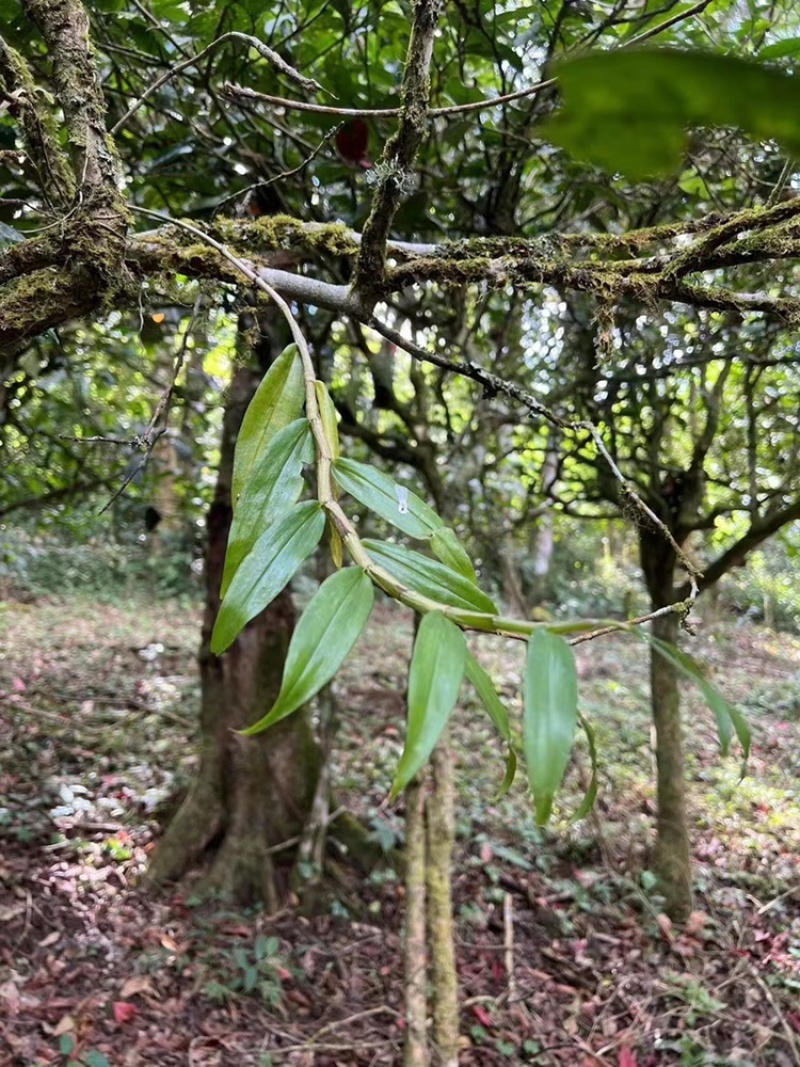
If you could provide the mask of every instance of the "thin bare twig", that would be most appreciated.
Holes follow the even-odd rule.
[[[305,77],[289,64],[277,53],[254,36],[235,31],[231,31],[220,36],[199,52],[178,63],[150,84],[111,130],[111,134],[115,135],[124,127],[139,108],[153,93],[188,67],[195,65],[222,44],[232,40],[243,42],[256,51],[281,73],[298,84],[306,91],[311,93],[322,91],[322,86],[313,79]]]
[[[265,189],[277,183],[302,172],[308,165],[320,152],[328,142],[335,138],[338,133],[343,127],[345,123],[339,123],[324,136],[310,154],[295,167],[272,177],[267,180],[254,183],[225,197],[217,205],[215,209],[215,215],[225,203],[243,196],[252,191]]]
[[[144,452],[142,458],[126,475],[121,484],[102,508],[100,514],[104,513],[121,495],[134,478],[143,470],[150,458],[157,443],[166,431],[176,382],[184,363],[190,337],[198,314],[201,308],[202,294],[197,299],[190,319],[183,334],[175,359],[171,378],[156,407],[150,422],[144,434],[138,436],[130,443]]]
[[[223,82],[220,93],[232,99],[248,99],[286,110],[302,111],[348,118],[362,117],[371,119],[398,117],[402,112],[402,107],[377,108],[343,108],[330,105],[321,105],[310,102],[293,100],[261,93],[243,86]],[[472,102],[429,109],[427,115],[429,119],[455,116],[489,109],[527,98],[555,85],[558,78],[547,78],[528,87],[505,94]],[[634,37],[620,46],[620,50],[641,44],[677,24],[705,10],[712,0],[700,0],[695,5]]]
[[[677,543],[668,527],[644,502],[631,487],[606,447],[598,430],[590,421],[585,420],[574,424],[574,428],[583,428],[590,434],[596,446],[603,456],[621,486],[626,498],[659,529],[672,548],[681,564],[689,575],[692,601],[696,599],[698,592],[698,580],[704,576],[694,565]]]
[[[302,111],[348,118],[360,117],[373,119],[399,117],[403,111],[403,107],[373,108],[346,108],[288,99],[261,93],[248,88],[224,82],[220,90],[223,95],[233,100],[245,99],[252,100],[286,110]],[[428,119],[454,116],[469,112],[485,110],[528,97],[555,84],[556,79],[546,79],[524,89],[495,97],[463,104],[429,109],[427,115]]]

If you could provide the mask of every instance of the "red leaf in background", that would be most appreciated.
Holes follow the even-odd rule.
[[[367,151],[369,140],[369,129],[366,122],[362,118],[357,118],[343,126],[336,136],[336,148],[343,161],[350,166],[371,169],[373,165],[367,155]]]
[[[800,1011],[792,1011],[787,1013],[786,1017],[787,1021],[793,1030],[800,1034]]]
[[[485,1027],[491,1027],[493,1023],[491,1015],[480,1004],[476,1004],[471,1006],[472,1011],[479,1023]]]
[[[137,1009],[135,1005],[125,1002],[113,1002],[112,1006],[112,1010],[115,1022],[119,1025],[123,1025],[130,1021],[137,1013]]]
[[[628,1048],[624,1046],[620,1048],[619,1054],[618,1067],[637,1067],[637,1061],[635,1055]]]

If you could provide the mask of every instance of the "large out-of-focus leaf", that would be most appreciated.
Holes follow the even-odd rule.
[[[695,660],[687,653],[645,631],[637,630],[637,635],[642,637],[654,647],[658,653],[675,666],[677,670],[697,684],[715,717],[720,748],[723,755],[727,755],[734,732],[741,745],[746,761],[749,757],[751,738],[749,727],[740,712],[724,698],[717,688],[704,677],[702,670]]]
[[[443,523],[436,513],[415,494],[397,483],[390,477],[376,468],[347,458],[339,458],[335,465],[334,472],[336,480],[343,489],[371,511],[410,536],[419,539],[426,539]]]
[[[574,741],[577,719],[577,673],[572,648],[562,637],[545,631],[538,631],[529,639],[524,689],[523,744],[530,786],[532,791],[537,822],[544,825],[550,816],[554,798],[563,777]]]
[[[461,630],[438,612],[432,612],[421,619],[415,642],[409,674],[407,731],[405,744],[392,787],[390,796],[395,797],[406,787],[429,757],[439,738],[455,705],[464,674],[467,654],[466,640]]]
[[[403,546],[367,539],[363,543],[373,560],[391,573],[398,581],[412,590],[438,602],[456,608],[488,614],[496,614],[496,608],[490,598],[465,577],[439,562]]]
[[[325,525],[325,516],[318,502],[312,501],[296,505],[281,519],[270,525],[238,568],[222,603],[212,634],[211,651],[218,655],[230,646],[245,625],[277,596],[319,542]]]
[[[293,634],[287,656],[280,693],[273,707],[263,718],[242,733],[253,734],[265,729],[297,710],[334,677],[362,631],[370,615],[374,601],[374,586],[361,567],[352,567],[336,572],[326,579],[302,615]]]
[[[270,440],[264,452],[254,467],[237,503],[228,541],[221,591],[223,598],[237,568],[267,526],[285,513],[298,499],[303,487],[302,466],[307,457],[310,440],[310,425],[306,419],[298,419],[276,433]]]
[[[302,365],[297,347],[291,344],[274,362],[265,375],[246,411],[238,435],[234,459],[232,482],[232,495],[234,510],[251,473],[253,466],[262,455],[271,437],[301,414],[305,395]]]
[[[445,565],[463,575],[473,583],[477,585],[477,577],[471,560],[452,529],[442,525],[432,535],[430,541],[432,551]]]
[[[726,55],[687,51],[643,49],[597,53],[565,61],[555,67],[564,106],[541,132],[579,158],[622,173],[635,180],[667,174],[680,166],[684,153],[688,126],[721,126],[738,128],[757,140],[777,140],[791,157],[800,156],[800,78],[754,62]]]

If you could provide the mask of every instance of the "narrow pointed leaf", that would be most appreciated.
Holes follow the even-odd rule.
[[[515,779],[517,767],[517,759],[516,754],[513,748],[509,746],[506,759],[506,770],[504,778],[498,791],[492,798],[493,802],[502,799],[509,791]]]
[[[533,796],[537,822],[544,825],[550,816],[555,795],[561,783],[574,741],[577,719],[577,673],[572,649],[562,637],[545,631],[537,631],[528,642],[524,694],[523,743],[529,781]]]
[[[437,514],[415,494],[375,467],[345,458],[339,458],[335,464],[334,475],[339,485],[365,507],[408,535],[418,539],[426,539],[443,524]]]
[[[268,525],[281,516],[297,501],[303,488],[302,467],[306,457],[310,438],[310,425],[306,419],[299,419],[280,430],[271,438],[262,455],[255,464],[238,500],[229,536],[221,592],[223,598],[237,568]]]
[[[329,545],[333,564],[337,570],[342,568],[343,564],[343,543],[342,538],[337,529],[331,525],[330,530],[330,541]]]
[[[591,725],[583,715],[579,715],[579,720],[587,738],[591,763],[592,775],[589,786],[582,802],[572,817],[572,821],[577,821],[586,817],[593,809],[598,789],[598,760],[595,735]]]
[[[265,729],[289,715],[303,705],[334,677],[368,621],[374,601],[374,586],[361,567],[351,567],[335,573],[326,579],[300,618],[289,646],[280,693],[271,710],[258,722],[241,732],[250,735]]]
[[[218,655],[226,650],[248,622],[271,602],[283,589],[302,563],[312,552],[320,540],[325,524],[325,516],[318,502],[305,502],[295,506],[281,519],[270,525],[238,568],[222,603],[212,635],[211,651]]]
[[[517,762],[516,755],[511,745],[511,735],[507,710],[501,701],[491,678],[472,653],[468,653],[466,667],[466,676],[478,695],[495,727],[508,745],[505,777],[497,793],[493,799],[498,800],[507,793],[513,783],[516,773]]]
[[[469,653],[467,658],[466,671],[466,676],[481,700],[495,727],[503,739],[510,742],[511,736],[507,711],[497,694],[495,686],[489,674],[478,661],[473,654]]]
[[[443,525],[434,532],[431,538],[431,547],[433,552],[444,564],[463,575],[477,586],[477,577],[471,560],[452,529]]]
[[[727,755],[734,732],[742,747],[745,761],[749,758],[751,735],[748,725],[740,712],[725,699],[716,687],[705,678],[701,668],[689,654],[658,638],[644,631],[638,631],[639,635],[656,649],[658,653],[674,665],[678,671],[696,683],[700,689],[706,702],[712,711],[715,717],[720,748],[723,755]]]
[[[441,563],[403,546],[368,539],[362,542],[375,562],[384,567],[402,584],[415,591],[440,603],[460,609],[494,615],[498,612],[490,598],[465,577]]]
[[[391,790],[391,798],[395,797],[406,787],[430,756],[454,708],[466,668],[467,648],[463,632],[453,623],[438,612],[431,612],[421,620],[416,637],[409,676],[407,733],[405,745]]]
[[[290,345],[275,361],[266,373],[246,411],[239,431],[234,459],[232,482],[232,496],[234,509],[256,462],[262,454],[272,436],[301,415],[305,394],[303,371],[298,351],[295,345]]]
[[[339,455],[339,445],[338,422],[335,408],[326,385],[318,380],[314,383],[324,435],[330,448],[332,460],[336,460]]]

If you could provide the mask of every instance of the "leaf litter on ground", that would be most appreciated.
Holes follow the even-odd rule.
[[[171,795],[189,780],[196,764],[190,744],[198,695],[194,659],[199,613],[176,605],[149,610],[140,602],[113,608],[77,603],[7,604],[0,620],[0,706],[5,731],[0,766],[0,1066],[43,1064],[125,1065],[313,1063],[319,1066],[399,1062],[403,1033],[399,967],[402,888],[390,870],[344,889],[327,914],[309,919],[286,911],[277,918],[192,900],[190,885],[166,897],[152,897],[137,886]],[[655,804],[644,664],[639,649],[620,637],[579,650],[579,706],[596,730],[602,783],[595,812],[577,824],[569,821],[588,783],[588,757],[581,741],[568,767],[553,826],[538,828],[521,778],[504,799],[493,800],[505,755],[502,741],[465,686],[451,724],[458,761],[458,845],[454,874],[464,1064],[751,1064],[780,1067],[798,1062],[800,967],[799,823],[797,807],[800,640],[770,630],[721,624],[691,650],[748,715],[755,741],[747,778],[740,782],[737,759],[719,760],[712,718],[687,686],[685,697],[689,783],[698,892],[695,911],[684,926],[665,921],[647,864]],[[334,760],[339,799],[372,824],[386,847],[402,838],[402,805],[379,813],[403,747],[405,678],[411,649],[411,617],[382,603],[334,685],[343,718]],[[471,643],[499,687],[519,739],[524,651],[484,637]],[[510,922],[514,933],[513,980],[510,985],[504,946]]]

